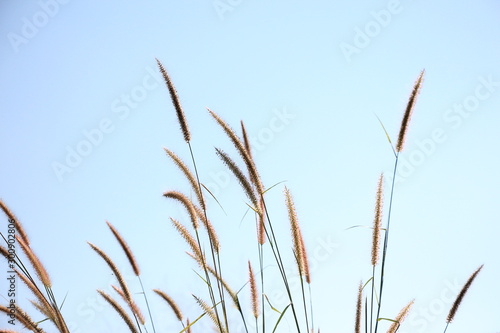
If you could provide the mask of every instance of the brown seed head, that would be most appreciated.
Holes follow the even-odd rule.
[[[227,332],[226,328],[222,326],[219,319],[216,315],[212,307],[211,307],[203,300],[199,297],[192,295],[200,307],[209,317],[216,326],[218,329],[220,333],[227,333]]]
[[[136,333],[138,332],[134,325],[132,320],[122,307],[110,296],[103,291],[101,290],[97,290],[100,295],[112,306],[126,324],[132,333]]]
[[[132,299],[131,294],[125,280],[115,264],[107,254],[99,248],[93,244],[89,242],[87,242],[92,249],[106,262],[114,274],[119,284],[121,289],[129,303],[132,303]]]
[[[189,214],[191,219],[192,224],[194,228],[194,229],[198,229],[199,225],[198,226],[198,221],[196,211],[192,202],[192,201],[183,194],[179,192],[175,191],[170,191],[163,194],[166,198],[170,198],[178,201],[185,207]]]
[[[164,148],[164,149],[167,154],[174,162],[177,166],[183,173],[188,180],[193,190],[196,194],[199,203],[202,208],[205,209],[205,205],[203,196],[201,190],[195,177],[184,162],[174,153],[166,148]]]
[[[15,225],[16,231],[17,233],[24,242],[25,244],[29,246],[30,244],[29,239],[26,232],[25,232],[23,227],[19,220],[17,218],[13,213],[1,199],[0,200],[0,207],[8,218],[9,219],[9,223],[14,223]]]
[[[301,235],[293,199],[287,187],[286,186],[284,190],[285,196],[288,213],[291,229],[293,245],[294,252],[296,257],[298,268],[300,273],[303,274],[304,270],[304,251],[301,240],[300,241]]]
[[[414,302],[414,300],[413,300],[403,308],[397,316],[387,332],[388,333],[396,333],[399,328],[399,327],[404,320],[408,314]]]
[[[122,298],[129,306],[129,307],[138,319],[141,324],[143,325],[145,324],[145,320],[143,315],[140,309],[135,302],[136,301],[130,300],[132,301],[127,300],[125,295],[121,289],[116,286],[112,285],[112,287]]]
[[[158,289],[153,289],[153,291],[157,294],[165,301],[166,301],[176,316],[178,320],[182,322],[183,318],[183,315],[175,301],[167,294],[164,292]]]
[[[170,94],[171,100],[173,104],[177,114],[178,119],[185,141],[188,142],[190,141],[190,134],[186,119],[178,97],[177,92],[167,72],[163,66],[158,59],[156,59],[158,66],[166,84]]]
[[[172,218],[170,218],[171,221],[174,226],[181,236],[182,236],[193,252],[195,257],[201,260],[202,256],[202,253],[196,241],[189,232],[186,228],[185,226],[184,226],[176,220]]]
[[[18,307],[16,307],[16,311],[14,311],[14,315],[19,322],[20,323],[29,330],[33,332],[45,332],[44,330],[39,327],[37,323],[33,321],[30,317],[25,311]],[[0,305],[0,312],[4,312],[7,316],[12,314],[11,309],[2,305]]]
[[[107,224],[110,229],[122,248],[122,249],[125,253],[127,257],[129,262],[131,265],[136,276],[140,276],[140,272],[138,264],[130,248],[123,238],[116,229],[110,222],[106,221]]]
[[[397,143],[396,148],[396,152],[400,153],[403,149],[406,136],[408,128],[408,126],[412,113],[416,100],[416,98],[419,92],[425,70],[422,70],[414,86],[408,102],[401,124]]]
[[[252,158],[253,160],[251,149],[251,145],[247,135],[246,129],[244,125],[243,121],[240,121],[241,125],[242,135],[244,143],[245,148],[251,159]]]
[[[258,210],[257,199],[256,194],[255,194],[251,184],[241,170],[231,158],[223,151],[217,148],[216,147],[216,152],[219,157],[229,169],[235,176],[238,180],[245,193],[250,200],[255,209]]]
[[[300,228],[298,229],[299,233],[299,240],[301,245],[302,251],[302,262],[304,267],[303,268],[303,274],[307,283],[310,284],[311,282],[311,278],[309,266],[309,262],[307,254],[307,250],[305,244],[302,233]]]
[[[199,207],[195,206],[194,207],[194,208],[198,217],[202,222],[203,225],[207,231],[212,247],[216,253],[219,253],[220,249],[220,242],[217,234],[212,224],[208,218],[205,214]]]
[[[372,251],[371,262],[372,266],[377,265],[379,258],[379,253],[380,233],[382,220],[383,206],[383,174],[381,174],[378,181],[376,198],[375,213],[374,221],[373,226],[373,232]]]
[[[355,328],[355,333],[361,333],[361,324],[362,304],[362,293],[363,287],[362,282],[360,282],[358,290],[356,306]]]
[[[262,183],[256,167],[254,162],[251,156],[240,139],[225,121],[221,118],[214,112],[209,109],[208,110],[211,115],[217,122],[222,128],[233,144],[244,161],[250,175],[250,179],[256,188],[257,192],[259,196],[263,195],[264,191],[264,187]]]
[[[254,273],[251,264],[249,260],[248,262],[249,276],[250,289],[251,291],[252,311],[255,318],[258,318],[259,314],[259,308],[258,293],[257,286]]]
[[[461,303],[464,297],[472,283],[476,277],[483,267],[483,265],[481,265],[469,278],[461,290],[451,308],[446,321],[448,323],[452,322]]]
[[[30,246],[27,245],[21,238],[16,235],[16,239],[22,250],[26,255],[37,275],[39,279],[45,287],[51,287],[51,281],[49,276],[45,268],[42,264],[38,257],[33,251]]]

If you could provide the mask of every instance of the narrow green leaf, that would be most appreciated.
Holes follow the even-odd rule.
[[[392,143],[391,139],[385,127],[379,117],[375,114],[375,115],[383,129],[387,138],[388,142],[389,142],[394,153],[395,155],[396,153]]]
[[[268,297],[265,293],[264,296],[266,299],[268,303],[271,308],[271,309],[280,314],[281,314],[281,312],[272,306]]]
[[[292,304],[288,304],[281,313],[280,317],[279,317],[277,322],[272,332],[273,333],[275,332],[279,324],[285,313],[290,306]]]
[[[224,213],[226,216],[227,214],[224,209],[223,207],[213,193],[203,184],[200,185],[212,196]]]
[[[382,317],[377,320],[379,321],[384,320],[396,323],[399,322],[393,319],[385,318],[383,318]]]
[[[286,182],[287,181],[283,181],[279,182],[273,185],[264,191],[262,194],[264,194],[270,190],[278,185]]]
[[[182,333],[184,332],[188,329],[203,317],[206,313],[205,311],[204,313],[199,316],[196,320],[192,322],[182,330],[178,333]]]

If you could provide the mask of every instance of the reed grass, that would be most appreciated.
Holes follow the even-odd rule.
[[[262,182],[244,123],[240,121],[241,137],[215,112],[208,109],[210,115],[216,122],[238,153],[239,159],[235,159],[217,147],[215,153],[237,180],[246,197],[248,206],[255,220],[256,250],[259,260],[258,270],[254,270],[250,259],[246,268],[248,278],[234,283],[238,288],[233,288],[223,275],[224,266],[223,255],[229,251],[224,248],[209,217],[210,202],[206,200],[206,193],[219,203],[217,199],[200,180],[187,119],[182,108],[177,92],[169,75],[160,61],[156,59],[160,72],[164,79],[184,140],[188,146],[191,162],[190,166],[171,150],[164,148],[165,153],[182,174],[193,194],[193,199],[179,191],[166,190],[163,196],[174,201],[186,210],[190,221],[182,221],[170,216],[170,222],[189,249],[188,256],[195,261],[197,268],[196,274],[206,287],[206,294],[191,295],[199,310],[190,319],[185,316],[174,299],[161,289],[156,288],[151,290],[166,303],[172,311],[171,315],[180,323],[179,333],[203,330],[200,323],[209,319],[215,332],[225,333],[235,332],[235,324],[229,318],[234,311],[238,312],[244,332],[276,332],[285,320],[292,324],[288,331],[320,333],[320,328],[315,328],[311,287],[312,281],[306,244],[290,189],[285,186],[283,190],[285,204],[280,208],[287,213],[290,227],[290,235],[286,237],[275,232],[274,221],[269,210],[266,194],[272,188],[266,188]],[[384,320],[390,320],[389,333],[397,332],[413,305],[412,300],[392,319],[381,317],[384,297],[384,280],[386,273],[391,216],[399,157],[407,140],[409,125],[424,76],[423,70],[414,84],[404,112],[395,147],[387,131],[385,131],[395,157],[387,209],[384,215],[384,174],[380,175],[377,182],[370,263],[372,270],[371,276],[358,287],[354,317],[354,333],[379,332],[379,323]],[[26,233],[11,210],[0,199],[0,207],[10,221],[15,222],[18,235],[16,239],[27,260],[10,254],[6,237],[1,233],[7,247],[0,246],[0,252],[8,262],[15,263],[15,271],[35,299],[32,300],[33,308],[48,319],[60,333],[69,331],[52,289],[52,283],[45,268],[31,247]],[[149,290],[143,287],[139,263],[125,239],[112,224],[106,221],[107,225],[130,264],[130,268],[139,280],[144,298],[143,302],[136,301],[120,270],[108,254],[92,243],[87,243],[108,266],[118,282],[118,286],[113,285],[114,294],[110,295],[101,290],[96,291],[116,312],[129,332],[157,332],[147,295]],[[279,309],[275,307],[267,281],[276,273],[280,276],[282,292],[287,298],[286,304]],[[446,319],[446,331],[470,286],[483,267],[481,265],[469,278],[459,294]],[[287,270],[288,264],[283,259],[286,250],[295,258],[296,274],[300,279],[300,291],[292,290],[289,280],[292,276]],[[38,322],[34,322],[23,309],[18,309],[16,317],[29,331],[44,332]],[[249,318],[256,322],[253,328],[246,324]],[[149,316],[148,321],[141,308],[145,305]],[[9,309],[0,305],[0,312],[8,313]],[[292,243],[291,249],[281,245]],[[328,327],[329,332],[335,331],[335,327]],[[15,332],[0,329],[0,332]],[[38,278],[33,279],[31,272]]]

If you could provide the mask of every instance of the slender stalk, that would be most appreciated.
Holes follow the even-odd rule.
[[[262,314],[262,329],[263,333],[265,333],[265,310],[264,306],[265,298],[264,271],[263,245],[259,242],[258,242],[259,264],[260,271],[261,287],[261,302],[262,306],[261,310]],[[257,215],[257,223],[260,223],[260,219]],[[258,329],[258,324],[257,327]]]
[[[372,332],[373,326],[373,311],[374,307],[373,306],[374,298],[375,280],[375,266],[372,266],[372,272],[371,291],[371,298],[370,303],[371,301],[370,310],[370,332]]]
[[[210,279],[207,268],[205,262],[204,264],[205,258],[203,255],[201,258],[205,275],[207,282],[210,295],[218,325],[220,330],[223,331],[223,327],[218,313],[215,297]],[[217,275],[222,278],[220,260],[219,254],[217,252],[217,259],[215,258],[215,254],[213,248],[213,242],[210,236],[209,239],[212,258],[214,265],[214,269]],[[227,315],[226,310],[224,295],[222,284],[217,278],[216,281],[218,288],[219,296],[221,300],[221,306],[223,311],[225,326],[228,327]],[[196,180],[198,184],[199,191],[201,192],[201,184],[198,171],[197,166],[192,148],[190,141],[187,141],[195,173]],[[204,206],[203,211],[206,219],[208,220],[206,206]],[[201,250],[201,246],[198,234],[198,232],[195,233]]]
[[[145,301],[147,309],[148,309],[148,313],[151,321],[153,332],[156,332],[154,324],[154,321],[152,315],[151,310],[147,296],[142,282],[142,280],[139,275],[138,278],[141,286],[142,292],[144,296]]]
[[[297,331],[299,333],[301,332],[295,307],[288,282],[283,263],[275,235],[272,225],[268,210],[264,200],[263,194],[261,192],[261,198],[263,205],[264,210],[267,218],[269,229],[264,225],[264,229],[275,258],[276,261],[281,274],[290,303],[291,308],[292,310]]]
[[[382,302],[384,281],[384,276],[386,259],[387,251],[389,236],[391,216],[393,199],[394,193],[394,189],[398,164],[399,156],[399,152],[397,152],[395,160],[390,196],[389,203],[387,224],[385,232],[383,248],[381,268],[380,275],[379,298],[377,306],[377,313],[375,327],[375,333],[377,333],[380,316],[380,311]]]

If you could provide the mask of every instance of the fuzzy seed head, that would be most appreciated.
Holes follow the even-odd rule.
[[[190,141],[190,134],[186,119],[175,88],[167,72],[163,66],[158,59],[156,59],[159,69],[163,77],[169,91],[170,97],[176,111],[178,119],[185,141],[188,142]]]
[[[449,323],[452,322],[461,303],[464,297],[472,283],[476,277],[483,267],[483,265],[481,265],[469,278],[468,280],[463,287],[457,297],[447,317],[447,321],[445,322]]]
[[[377,265],[379,259],[380,233],[382,221],[383,203],[383,174],[381,174],[378,181],[376,198],[375,213],[374,221],[373,226],[373,232],[372,251],[371,262],[372,266]]]
[[[401,124],[397,143],[396,148],[396,152],[400,153],[403,149],[408,129],[408,127],[413,110],[416,101],[417,95],[418,95],[425,71],[423,70],[420,74],[414,86],[407,105]]]

